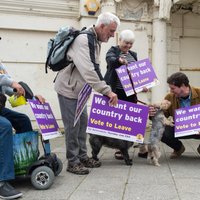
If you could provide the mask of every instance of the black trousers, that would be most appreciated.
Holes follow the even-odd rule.
[[[136,94],[134,94],[130,96],[126,96],[126,94],[123,89],[116,89],[115,91],[116,95],[117,93],[118,99],[130,102],[135,103],[137,103],[137,98]]]
[[[200,135],[192,135],[186,136],[175,138],[174,133],[174,127],[168,126],[166,126],[161,141],[166,144],[170,147],[176,151],[180,150],[181,146],[182,146],[182,142],[178,139],[200,139]]]

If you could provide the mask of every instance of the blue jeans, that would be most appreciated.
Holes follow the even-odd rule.
[[[7,108],[3,108],[1,112],[0,113],[0,181],[4,181],[8,180],[13,179],[15,178],[14,171],[13,149],[13,133],[12,128],[14,128],[16,132],[17,133],[21,133],[29,131],[32,131],[32,127],[30,119],[24,114],[19,113],[11,110]]]

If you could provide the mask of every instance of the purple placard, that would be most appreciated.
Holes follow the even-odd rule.
[[[134,84],[135,90],[136,92],[140,92],[142,91],[144,87],[149,88],[153,87],[159,84],[159,82],[152,66],[149,59],[148,58],[139,61],[128,64],[128,71],[130,72],[133,84]]]
[[[35,117],[38,125],[41,131],[41,133],[44,139],[46,140],[54,138],[59,136],[62,134],[59,132],[59,128],[52,111],[50,105],[47,103],[42,104],[37,100],[28,100],[29,103],[31,107]]]
[[[129,75],[128,76],[127,66],[124,65],[116,69],[117,74],[122,85],[125,92],[127,96],[129,96],[133,94],[134,94],[133,86],[132,85]]]
[[[83,111],[83,109],[84,109],[89,98],[92,91],[92,87],[86,83],[82,89],[81,90],[78,96],[76,111],[75,116],[74,122],[74,126],[75,126],[80,116]]]
[[[120,67],[116,69],[116,71],[123,87],[125,92],[127,96],[134,94],[133,85],[136,92],[141,92],[145,86],[145,88],[150,88],[155,86],[159,84],[159,82],[152,66],[149,59],[148,58],[135,62],[129,63],[127,66],[123,65]],[[128,73],[129,72],[130,72],[131,82]]]
[[[194,105],[196,106],[185,107],[187,108],[182,108],[175,110],[175,137],[178,137],[190,135],[199,134],[200,128],[200,105]]]
[[[95,94],[93,98],[90,114],[88,122],[87,131],[89,133],[108,137],[125,140],[134,142],[143,143],[147,120],[149,107],[142,105],[140,105],[120,100],[118,100],[117,106],[109,106],[109,98],[99,95]]]

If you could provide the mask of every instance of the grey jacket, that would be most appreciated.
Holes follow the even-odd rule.
[[[99,67],[99,59],[101,44],[97,39],[97,35],[93,27],[90,27],[88,30],[93,34],[92,38],[90,34],[80,34],[75,40],[70,48],[67,53],[68,58],[74,62],[60,71],[59,72],[55,81],[55,91],[59,94],[65,97],[73,99],[77,99],[80,91],[86,82],[96,91],[102,94],[106,94],[112,90],[103,80]]]
[[[9,95],[10,97],[13,93],[13,88],[11,88],[12,82],[13,84],[13,79],[8,75],[4,66],[0,63],[0,91],[1,93],[5,93]]]

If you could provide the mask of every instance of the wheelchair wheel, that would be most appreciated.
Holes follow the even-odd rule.
[[[63,164],[61,160],[57,157],[57,164],[58,164],[56,168],[55,175],[56,176],[58,176],[61,172],[63,168]]]
[[[31,181],[33,186],[37,189],[41,190],[45,190],[49,188],[53,183],[55,177],[54,173],[51,168],[50,168],[46,166],[40,166],[33,170],[33,171],[31,175]]]

